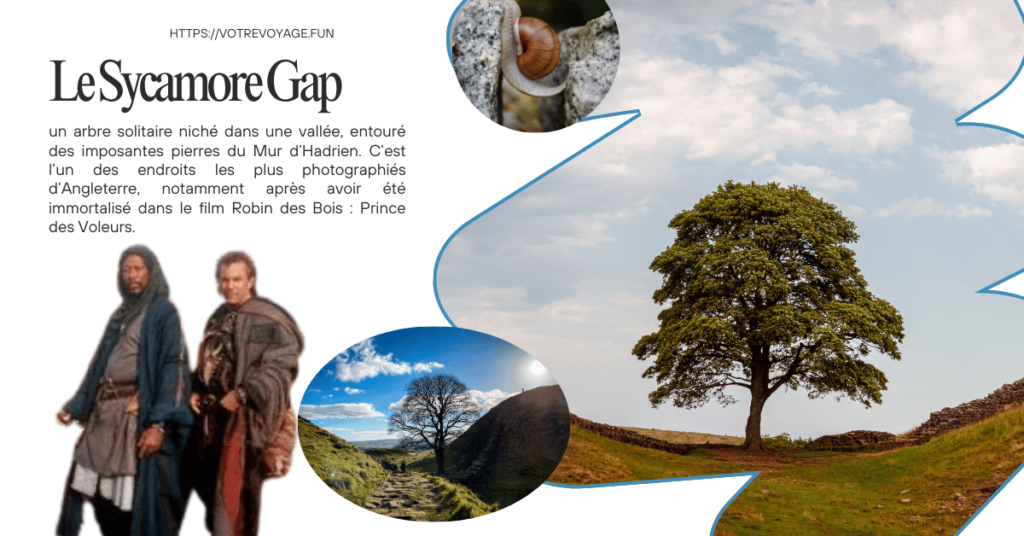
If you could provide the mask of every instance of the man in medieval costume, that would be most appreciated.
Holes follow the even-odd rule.
[[[290,389],[298,370],[298,358],[303,346],[302,336],[294,320],[284,309],[256,294],[256,268],[250,257],[243,252],[229,252],[218,261],[216,272],[219,291],[226,301],[212,315],[206,326],[193,379],[195,390],[190,399],[190,406],[199,418],[188,449],[186,474],[206,507],[206,527],[215,536],[251,536],[257,534],[261,491],[264,478],[284,475],[290,460],[296,432],[296,421],[290,403]]]
[[[188,438],[193,418],[187,406],[190,389],[189,367],[178,314],[168,299],[169,289],[156,256],[145,246],[133,246],[123,252],[118,263],[119,272],[117,280],[122,302],[112,315],[79,389],[56,416],[63,426],[76,421],[85,426],[75,449],[57,532],[61,536],[77,536],[82,523],[83,502],[90,501],[97,521],[104,536],[172,536],[178,533],[185,503],[179,480],[180,457]]]

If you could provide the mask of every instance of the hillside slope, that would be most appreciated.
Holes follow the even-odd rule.
[[[378,484],[387,478],[388,474],[376,461],[349,443],[300,416],[298,420],[298,434],[303,453],[310,465],[321,480],[336,492],[357,505],[364,506],[366,500]]]
[[[730,451],[697,449],[684,456],[621,443],[575,428],[564,458],[550,481],[569,484],[587,484],[751,471],[763,471],[724,513],[715,533],[724,536],[787,534],[930,535],[953,534],[1024,461],[1024,409],[1017,408],[938,437],[923,445],[882,453],[799,453],[795,458],[783,452],[756,456],[734,455]]]
[[[501,509],[524,497],[543,483],[557,466],[569,440],[570,420],[567,402],[560,388],[556,385],[535,388],[505,400],[490,410],[460,436],[446,451],[446,476],[452,481],[465,485],[488,504],[497,503]],[[435,471],[436,467],[431,457],[415,465],[418,470]]]

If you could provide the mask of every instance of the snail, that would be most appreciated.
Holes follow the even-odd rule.
[[[500,0],[503,7],[503,16],[501,26],[501,67],[503,75],[510,85],[523,93],[536,97],[550,97],[560,93],[566,88],[564,83],[553,87],[544,85],[534,81],[545,76],[554,70],[558,63],[560,54],[560,44],[557,35],[551,27],[542,21],[531,17],[521,17],[521,11],[515,0]]]

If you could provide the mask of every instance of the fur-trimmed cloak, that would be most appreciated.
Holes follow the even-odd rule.
[[[253,297],[238,308],[234,325],[235,371],[233,388],[244,391],[246,399],[238,411],[226,418],[212,498],[205,499],[207,510],[207,524],[213,536],[254,536],[258,530],[261,489],[266,473],[262,458],[266,448],[273,443],[290,403],[290,388],[298,373],[298,359],[303,347],[303,337],[292,317],[271,301],[258,297]],[[229,312],[231,306],[224,304],[211,316],[211,323]],[[201,350],[196,370],[203,370],[204,364]],[[193,474],[194,479],[210,478],[215,475]],[[203,434],[202,427],[197,427],[194,434]]]

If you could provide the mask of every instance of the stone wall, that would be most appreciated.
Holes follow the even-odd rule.
[[[693,450],[694,446],[679,444],[644,436],[636,432],[617,427],[595,422],[570,414],[570,421],[571,425],[616,441],[677,454],[684,455]]]
[[[805,447],[814,450],[856,450],[865,448],[878,449],[900,448],[921,444],[936,436],[976,423],[1000,412],[1024,406],[1024,378],[1013,383],[1004,385],[986,397],[932,413],[927,421],[912,431],[905,438],[900,438],[891,433],[861,430],[853,431],[842,434],[818,437]],[[684,455],[696,448],[723,448],[729,445],[688,445],[673,443],[645,436],[626,429],[594,422],[571,414],[571,425],[620,442]]]
[[[931,413],[929,419],[909,434],[914,437],[927,438],[936,436],[981,421],[1002,411],[1021,406],[1024,402],[1024,378],[1015,382],[1004,385],[984,398],[965,403],[953,408],[945,408],[939,411]]]
[[[947,408],[931,413],[928,420],[913,430],[904,438],[898,438],[890,433],[858,430],[837,435],[819,437],[807,445],[808,449],[823,450],[851,450],[863,448],[896,448],[921,444],[936,436],[979,422],[998,413],[1024,405],[1024,378],[1013,383],[1004,385],[984,398],[965,403],[953,408]]]
[[[883,449],[910,446],[924,442],[914,438],[899,438],[891,433],[874,431],[858,430],[836,435],[822,436],[809,443],[805,448],[812,450],[857,450],[863,448],[878,448]]]

